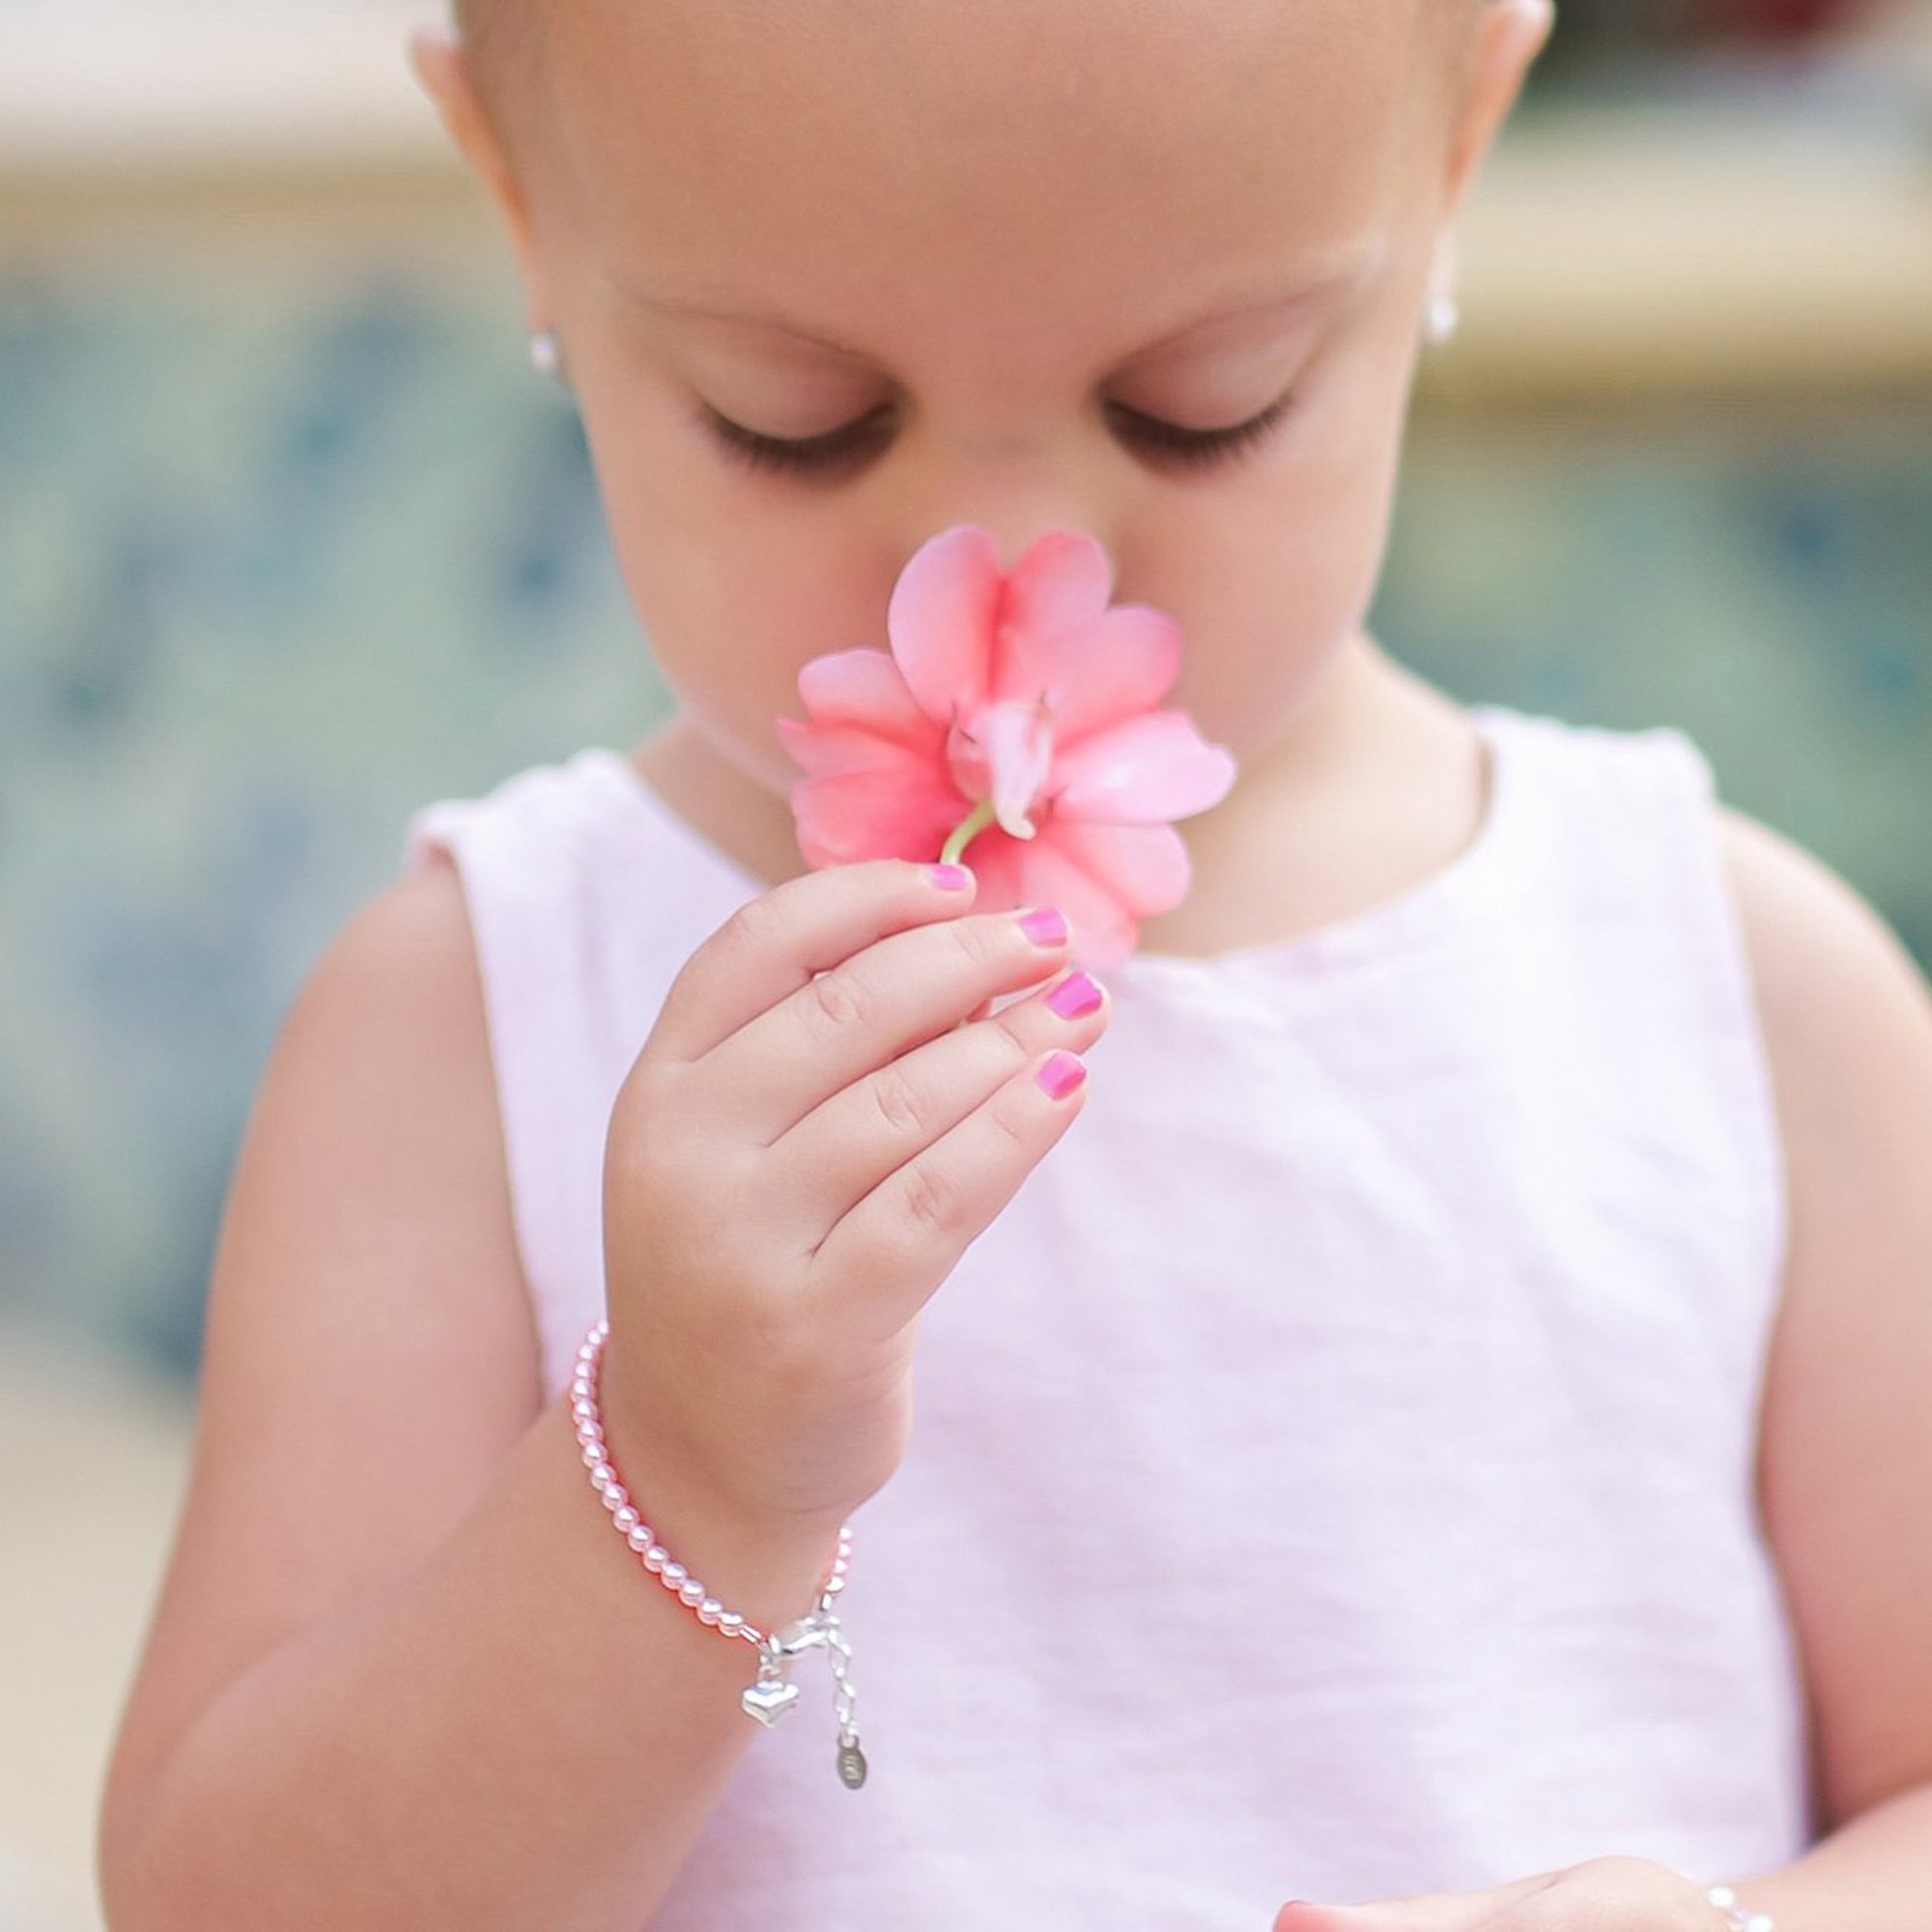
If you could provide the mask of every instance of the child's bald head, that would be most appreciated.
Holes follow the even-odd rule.
[[[540,99],[547,49],[546,15],[549,0],[452,0],[454,16],[477,87],[506,148],[518,139],[518,122]],[[1435,67],[1454,81],[1463,77],[1475,21],[1489,0],[1396,0],[1395,10],[1424,51],[1423,70]],[[1307,0],[1269,0],[1269,4],[1287,10]],[[642,0],[660,8],[679,5],[681,0]],[[1122,30],[1114,22],[1101,22],[1110,32]],[[1197,0],[1205,9],[1218,0]],[[1204,30],[1212,22],[1204,12]]]

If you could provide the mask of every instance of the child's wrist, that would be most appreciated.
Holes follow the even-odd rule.
[[[606,1357],[598,1412],[610,1462],[629,1492],[630,1501],[656,1534],[656,1541],[707,1584],[712,1594],[762,1630],[790,1622],[808,1609],[838,1546],[842,1520],[765,1510],[745,1504],[692,1468],[687,1460],[653,1435],[639,1410],[625,1402],[618,1365]]]
[[[821,1524],[810,1517],[773,1522],[769,1513],[755,1512],[749,1527],[741,1511],[698,1506],[688,1480],[681,1489],[674,1458],[648,1471],[651,1513],[683,1518],[675,1549],[690,1553],[693,1534],[706,1545],[703,1580],[669,1547],[631,1493],[622,1469],[650,1463],[636,1419],[607,1428],[604,1406],[604,1346],[610,1333],[608,1317],[593,1323],[580,1348],[569,1386],[569,1416],[592,1490],[625,1542],[655,1580],[737,1651],[741,1642],[755,1653],[755,1677],[739,1693],[745,1714],[769,1727],[797,1702],[800,1692],[787,1675],[796,1657],[812,1648],[825,1652],[838,1725],[837,1772],[848,1789],[863,1786],[867,1772],[854,1719],[854,1691],[849,1673],[850,1651],[837,1611],[849,1556],[849,1529],[841,1524],[828,1555],[823,1548]],[[790,1592],[798,1578],[810,1578],[804,1604]],[[782,1593],[790,1603],[772,1609]]]

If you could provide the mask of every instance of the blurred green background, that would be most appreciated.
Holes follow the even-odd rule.
[[[520,302],[497,231],[403,70],[402,30],[420,11],[373,1],[287,15],[257,7],[132,9],[0,14],[0,1932],[93,1926],[88,1853],[96,1779],[185,1474],[203,1299],[223,1194],[249,1097],[293,992],[343,920],[398,867],[407,813],[588,744],[633,744],[668,704],[611,560],[569,399],[528,368]],[[1676,723],[1711,753],[1725,797],[1809,846],[1867,894],[1930,971],[1932,961],[1932,12],[1923,3],[1592,6],[1572,3],[1468,213],[1460,336],[1425,365],[1375,629],[1405,660],[1459,696],[1617,725]]]

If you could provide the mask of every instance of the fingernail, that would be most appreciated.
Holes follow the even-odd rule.
[[[1057,1049],[1042,1064],[1036,1073],[1037,1082],[1051,1098],[1060,1099],[1079,1086],[1086,1077],[1086,1066],[1077,1055]]]
[[[1045,996],[1046,1004],[1060,1016],[1069,1019],[1094,1010],[1102,1003],[1102,994],[1098,984],[1083,970],[1077,970],[1054,986]]]
[[[1053,946],[1064,944],[1067,937],[1067,924],[1059,907],[1045,906],[1029,911],[1020,917],[1018,924],[1029,940],[1040,945]]]
[[[935,886],[948,890],[962,890],[972,886],[973,875],[967,867],[953,863],[932,864],[927,868],[929,878]]]

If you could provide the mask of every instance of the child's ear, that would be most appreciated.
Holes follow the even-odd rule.
[[[1547,42],[1555,19],[1554,0],[1488,0],[1481,10],[1472,49],[1466,57],[1460,99],[1456,102],[1445,189],[1445,220],[1454,220],[1496,134],[1517,100],[1527,73]]]
[[[445,26],[418,26],[408,37],[408,60],[416,80],[433,102],[449,136],[489,193],[503,219],[516,256],[535,327],[545,312],[538,291],[538,270],[526,200],[482,96],[459,34]]]

